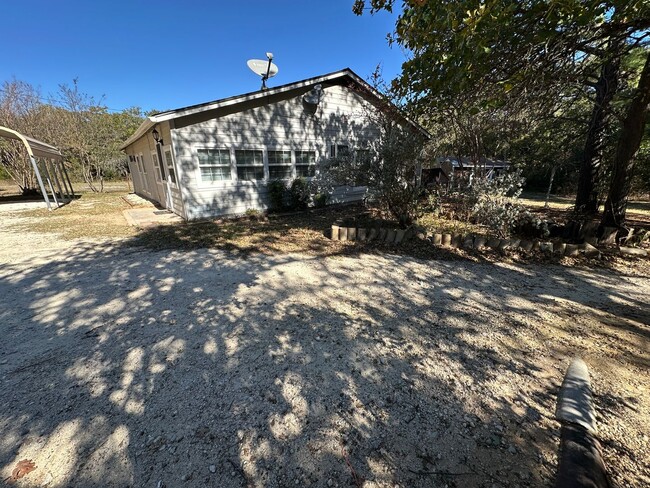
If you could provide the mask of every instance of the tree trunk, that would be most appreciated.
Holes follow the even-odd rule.
[[[595,98],[584,148],[583,157],[581,162],[575,206],[577,214],[594,215],[598,212],[598,196],[597,185],[600,173],[602,159],[603,139],[610,110],[610,104],[617,90],[620,60],[616,55],[611,59],[605,61],[601,68],[599,78],[595,86]]]
[[[601,222],[601,227],[619,227],[624,224],[627,205],[627,199],[630,189],[635,161],[634,157],[639,148],[644,133],[650,99],[650,55],[649,53],[640,77],[634,97],[630,103],[619,138],[615,155],[613,172],[607,199],[605,203],[605,210]]]

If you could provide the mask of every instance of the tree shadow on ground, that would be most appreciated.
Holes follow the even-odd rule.
[[[648,310],[634,291],[613,292],[607,275],[591,276],[578,272],[463,262],[428,263],[404,256],[354,256],[262,255],[243,250],[145,251],[130,247],[95,246],[80,248],[38,261],[0,266],[1,377],[0,464],[3,480],[19,459],[33,459],[38,467],[16,486],[37,486],[49,479],[49,486],[156,486],[159,480],[167,486],[351,486],[456,486],[548,486],[553,475],[558,432],[553,417],[554,399],[567,361],[575,353],[595,354],[572,343],[569,327],[579,309],[605,315],[611,308]],[[647,351],[648,337],[632,330],[635,350]],[[560,323],[547,320],[551,302],[567,318]],[[640,367],[647,368],[647,356],[638,351]],[[637,317],[638,328],[649,323]],[[612,334],[616,326],[603,325]]]

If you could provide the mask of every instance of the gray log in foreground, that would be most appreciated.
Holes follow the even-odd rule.
[[[556,412],[556,418],[562,424],[561,433],[559,462],[555,488],[607,488],[611,487],[602,458],[601,449],[598,442],[593,436],[596,430],[595,423],[595,415],[591,392],[589,374],[586,364],[580,359],[575,359],[571,364],[566,373],[559,396]]]
[[[556,419],[562,423],[566,423],[575,424],[587,430],[592,434],[596,433],[595,422],[595,414],[591,394],[591,389],[588,369],[585,363],[580,359],[575,359],[569,367],[565,376],[559,395],[556,410]]]

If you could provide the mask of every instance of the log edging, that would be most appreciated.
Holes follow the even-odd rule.
[[[568,244],[560,240],[542,240],[538,239],[530,240],[514,238],[508,239],[481,236],[435,232],[428,233],[417,227],[411,227],[405,230],[385,227],[352,227],[334,224],[331,227],[331,239],[343,241],[380,241],[395,245],[399,245],[414,238],[430,242],[433,246],[445,248],[463,248],[468,250],[473,249],[479,251],[490,249],[502,252],[515,251],[528,253],[539,252],[550,255],[557,255],[571,257],[583,256],[589,258],[600,258],[602,255],[599,249],[592,244],[587,242],[580,244]],[[621,255],[637,257],[650,257],[650,253],[644,249],[620,246],[616,251]]]

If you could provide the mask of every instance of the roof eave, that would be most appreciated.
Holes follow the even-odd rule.
[[[160,122],[229,106],[283,93],[289,91],[332,80],[346,76],[357,77],[348,67],[339,71],[289,84],[284,85],[262,91],[257,91],[224,99],[218,100],[214,102],[177,110],[165,112],[153,115],[150,119]]]
[[[156,121],[151,117],[147,117],[141,124],[133,135],[128,138],[120,147],[120,150],[123,150],[130,145],[147,133],[150,129],[156,125]]]
[[[161,113],[149,116],[140,126],[133,135],[126,140],[119,148],[123,150],[145,134],[150,129],[158,123],[195,114],[213,110],[283,93],[289,91],[307,87],[316,84],[347,77],[366,88],[380,100],[384,96],[349,68],[346,68],[338,71],[262,91],[258,91],[219,100],[213,102]],[[400,112],[401,116],[410,124],[419,130],[427,139],[432,138],[430,134],[419,124]]]

